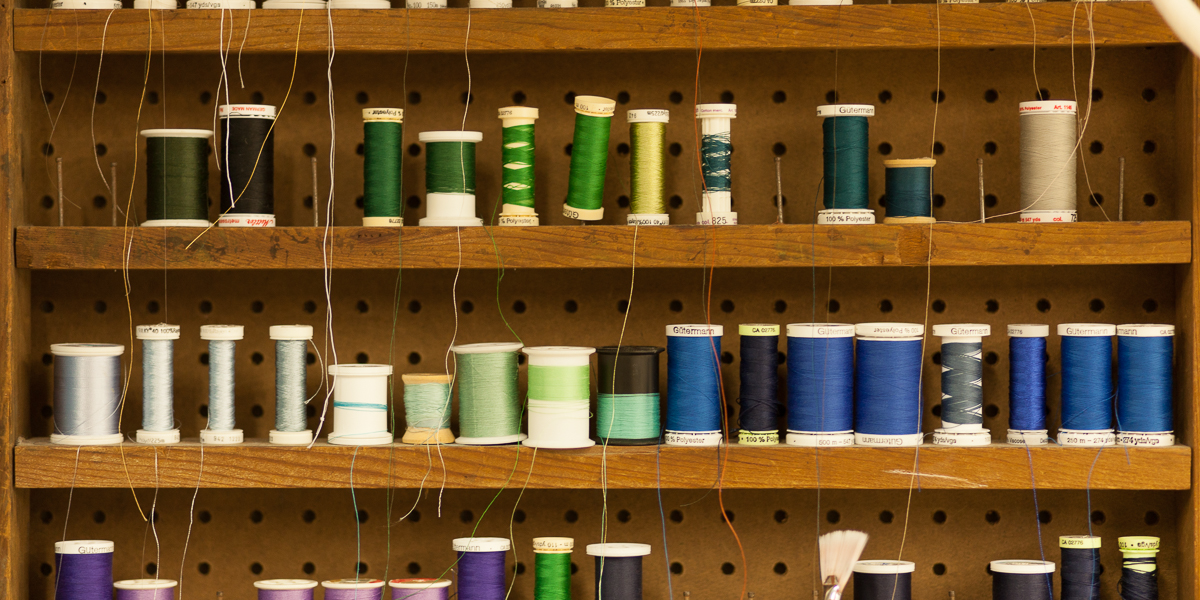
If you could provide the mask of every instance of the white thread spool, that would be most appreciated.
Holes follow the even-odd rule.
[[[1076,146],[1078,139],[1075,102],[1067,100],[1023,102],[1019,104],[1020,142],[1021,210],[1020,223],[1075,222],[1077,218],[1076,174],[1077,160]]]
[[[854,444],[854,430],[834,431],[798,431],[788,429],[786,437],[786,444],[795,446],[824,448],[835,447],[848,447]],[[812,338],[823,339],[852,338],[855,334],[855,326],[851,324],[821,323],[795,323],[787,325],[786,332],[788,338]],[[814,398],[813,401],[819,402],[821,398]],[[851,395],[850,400],[852,405],[853,399]]]
[[[663,109],[639,109],[627,111],[627,121],[630,126],[632,138],[633,125],[639,123],[669,123],[669,110]],[[627,225],[649,226],[670,225],[669,214],[639,214],[629,213],[627,217]],[[638,149],[634,146],[630,161],[631,166],[636,163]],[[658,192],[658,200],[662,205],[662,191],[661,188]],[[637,190],[631,190],[635,195]],[[659,157],[660,164],[663,157]]]
[[[113,587],[118,590],[172,590],[178,585],[176,580],[160,579],[135,579],[118,581],[113,583]],[[160,596],[159,594],[154,594],[155,597],[167,598],[174,598],[173,592],[169,595],[164,593]]]
[[[702,211],[696,214],[696,223],[706,225],[737,225],[737,213],[732,211],[732,191],[714,191],[704,190]],[[706,136],[731,132],[731,120],[736,118],[736,104],[698,104],[696,108],[696,116],[700,121],[702,139]],[[728,176],[732,188],[732,177],[731,172]],[[729,146],[732,150],[732,141]]]
[[[1008,429],[1006,437],[1007,443],[1024,446],[1045,445],[1049,443],[1048,431],[1044,429],[1038,430],[1020,430]],[[1049,325],[1039,324],[1009,324],[1007,328],[1007,334],[1010,338],[1015,337],[1034,337],[1047,338],[1049,334]]]
[[[589,436],[590,422],[590,371],[588,396],[581,399],[557,399],[551,400],[536,398],[530,395],[528,399],[529,436],[522,444],[537,448],[587,448],[596,444]],[[547,367],[590,368],[590,355],[595,354],[595,347],[571,347],[543,346],[539,347],[527,347],[522,350],[529,358],[528,367]]]
[[[943,404],[942,409],[942,428],[937,429],[933,435],[934,445],[985,446],[991,443],[990,430],[983,428],[982,423],[954,423],[949,421]],[[932,334],[942,338],[942,344],[955,343],[982,344],[982,338],[990,335],[990,324],[940,324],[932,326]],[[980,398],[979,417],[982,421],[982,375],[978,383]],[[943,352],[943,373],[947,370],[944,364],[945,356]],[[943,403],[947,397],[943,389],[942,396]],[[981,369],[982,373],[982,356],[980,356]]]
[[[70,445],[105,445],[122,443],[124,436],[118,431],[120,403],[120,358],[116,359],[106,373],[87,373],[88,370],[103,371],[103,364],[89,369],[83,365],[88,363],[111,362],[104,359],[123,356],[124,346],[115,344],[64,343],[51,345],[51,352],[55,357],[55,376],[54,405],[59,414],[55,419],[55,431],[65,431],[51,434],[51,443]],[[66,361],[75,365],[81,370],[65,369]],[[69,370],[70,375],[60,374],[59,369]],[[64,428],[63,421],[69,422]]]
[[[253,585],[257,590],[276,591],[297,591],[314,589],[318,585],[318,581],[299,579],[272,579],[266,580],[255,581]]]
[[[220,422],[225,420],[224,410],[229,412],[228,419],[231,424],[235,422],[235,358],[236,347],[233,343],[244,338],[244,327],[240,325],[205,325],[201,327],[201,339],[209,342],[210,368],[209,389],[209,412],[208,425],[200,433],[201,444],[238,444],[243,442],[243,431],[237,428],[225,429],[212,429],[213,420]],[[229,342],[234,348],[230,351],[228,365],[218,364],[219,357],[214,356],[216,345],[211,342]],[[220,369],[229,369],[228,381],[222,381],[218,374]],[[228,394],[228,407],[223,397]]]
[[[276,341],[300,341],[305,342],[305,350],[313,335],[313,327],[309,325],[278,325],[270,327],[269,332],[270,339]],[[273,428],[269,432],[268,443],[283,445],[309,445],[313,439],[312,430],[306,429],[302,431],[283,431]],[[282,398],[277,388],[276,399],[277,427],[279,423],[278,412],[289,408],[293,410],[297,407],[285,407]],[[279,344],[277,344],[277,359],[276,363],[277,375],[276,385],[278,389],[278,382],[279,371],[283,366],[279,359]],[[307,389],[305,368],[307,364],[303,363],[299,365],[301,377],[306,380],[302,386]],[[306,408],[305,404],[299,407],[302,419]]]
[[[519,205],[503,203],[498,224],[502,226],[536,226],[540,224],[537,213],[534,208]],[[539,109],[531,107],[517,106],[499,108],[498,117],[502,122],[502,128],[506,128],[527,125],[534,125],[539,116]],[[523,165],[517,165],[503,164],[502,169],[509,170],[527,168],[533,170],[535,164]],[[511,8],[511,0],[510,0],[505,8]]]
[[[925,330],[924,325],[915,323],[877,322],[855,324],[856,341],[910,342],[923,340]],[[887,434],[867,433],[855,430],[855,444],[872,447],[911,447],[921,445],[924,435],[920,431],[910,434]],[[861,353],[860,347],[856,347],[856,373],[859,368],[857,360]],[[856,418],[857,424],[858,389],[855,390]],[[918,405],[917,410],[922,410],[920,396],[916,401]]]
[[[122,7],[120,0],[52,0],[51,9],[99,10],[106,10],[121,9]]]
[[[257,8],[255,0],[188,0],[185,6],[189,9],[246,9],[248,10]]]
[[[419,226],[482,226],[482,219],[476,217],[475,193],[440,193],[426,192],[427,216],[419,221]],[[472,131],[428,131],[419,133],[419,141],[424,143],[457,142],[474,144],[482,141],[483,137],[482,132]],[[428,161],[428,151],[426,157]]]
[[[1116,436],[1112,428],[1096,430],[1073,430],[1060,427],[1058,439],[1059,444],[1063,446],[1084,447],[1094,447],[1111,446],[1116,444]],[[1116,335],[1117,331],[1116,325],[1099,323],[1065,323],[1057,325],[1057,333],[1060,337],[1111,337]],[[1112,387],[1115,394],[1116,385]]]
[[[174,340],[180,339],[180,328],[177,324],[137,325],[136,338],[143,341],[143,429],[139,429],[136,434],[136,443],[157,445],[178,443],[180,439],[179,428],[173,428],[162,430],[145,430],[145,415],[157,411],[173,424],[173,352]],[[151,353],[148,348],[151,343],[157,347],[155,354],[161,356],[165,353],[165,365],[152,365],[150,357]],[[157,370],[166,370],[157,374],[158,380],[150,373]],[[155,390],[150,389],[155,382],[161,387]],[[152,406],[156,402],[160,405]]]
[[[403,600],[413,595],[416,595],[417,591],[423,590],[449,587],[453,583],[447,579],[421,578],[403,578],[401,579],[394,579],[388,582],[388,586],[391,588],[393,600]]]
[[[364,364],[330,365],[328,372],[334,379],[333,387],[334,407],[333,417],[334,429],[328,436],[328,443],[339,445],[380,445],[393,443],[394,439],[388,429],[387,408],[388,380],[393,371],[392,365]]]

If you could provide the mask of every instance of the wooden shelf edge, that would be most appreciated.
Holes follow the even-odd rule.
[[[446,488],[501,488],[509,481],[529,479],[528,487],[546,489],[598,489],[603,449],[537,451],[517,446],[477,447],[450,445],[436,448],[402,445],[360,447],[332,446],[322,442],[312,448],[273,446],[260,439],[233,446],[200,445],[195,441],[159,447],[137,445],[76,447],[55,446],[45,438],[23,441],[15,447],[15,480],[17,488],[150,488],[192,488],[198,484],[207,488],[342,488],[350,486],[351,464],[354,468],[354,486],[364,488],[440,486],[443,459],[446,472]],[[1187,447],[1091,449],[997,445],[975,448],[927,446],[920,447],[920,489],[1029,489],[1034,479],[1038,489],[1190,490],[1191,449]],[[819,457],[822,489],[908,489],[912,480],[914,449],[855,447],[819,450],[786,446],[757,447],[729,446],[723,486],[732,489],[809,489],[817,487],[816,462]],[[607,451],[608,487],[631,489],[705,489],[717,484],[719,455],[716,448],[608,446]],[[201,450],[204,454],[203,473],[199,471]]]

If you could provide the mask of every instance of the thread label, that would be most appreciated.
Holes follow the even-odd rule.
[[[738,221],[736,212],[710,214],[701,212],[703,213],[697,213],[697,224],[704,225],[737,225]]]
[[[740,431],[738,437],[738,443],[744,445],[774,445],[779,443],[779,437],[778,432],[760,432]]]
[[[846,104],[842,105],[823,105],[817,107],[817,117],[823,117],[855,116],[872,117],[875,113],[875,107],[871,105]]]
[[[1062,446],[1095,447],[1116,445],[1116,436],[1111,430],[1103,431],[1080,431],[1060,430],[1058,441]]]
[[[1118,549],[1122,551],[1157,551],[1160,546],[1160,538],[1149,536],[1126,536],[1118,538]]]
[[[578,4],[577,0],[538,0],[537,4],[538,8],[576,8]]]
[[[201,431],[201,439],[202,443],[211,444],[239,444],[243,442],[243,432],[240,430],[225,432]]]
[[[498,221],[498,226],[538,226],[540,222],[537,215],[501,215]]]
[[[1058,334],[1061,336],[1084,337],[1106,337],[1113,336],[1116,332],[1116,326],[1107,324],[1062,324],[1058,326]]]
[[[1060,536],[1060,548],[1069,549],[1083,548],[1084,549],[1092,549],[1101,547],[1101,537],[1077,535],[1075,536]]]
[[[1024,212],[1020,214],[1019,222],[1024,223],[1072,223],[1078,220],[1077,213],[1073,211],[1034,211],[1032,212]]]
[[[706,432],[687,432],[673,431],[667,430],[664,437],[666,445],[681,446],[711,446],[719,444],[722,437],[720,431]]]
[[[789,445],[804,447],[830,448],[837,447],[849,447],[855,444],[855,435],[851,432],[806,432],[788,431],[785,442]]]
[[[918,433],[909,435],[883,435],[863,433],[855,433],[855,440],[858,445],[875,446],[902,447],[919,445],[922,434]]]
[[[1127,446],[1137,446],[1158,447],[1173,446],[1175,443],[1175,437],[1172,432],[1119,432],[1117,435],[1117,444]]]
[[[690,324],[682,324],[678,325],[668,325],[665,333],[669,336],[696,337],[721,337],[723,334],[723,327],[719,325],[708,325],[700,324],[696,325]]]
[[[776,324],[743,324],[739,326],[739,335],[762,336],[778,336],[780,333],[780,327]]]
[[[151,445],[174,444],[180,442],[180,433],[178,429],[165,432],[153,432],[142,430],[138,430],[136,437],[137,443]]]
[[[573,549],[574,542],[573,538],[559,537],[548,537],[546,538],[535,538],[533,541],[533,548],[535,551],[556,552],[569,551]]]
[[[663,214],[631,214],[627,216],[627,225],[632,226],[664,226],[670,224],[669,215]]]
[[[934,445],[959,446],[976,447],[990,445],[991,441],[990,431],[986,430],[975,432],[952,432],[942,429],[938,429],[932,436]]]
[[[1127,337],[1173,337],[1175,334],[1175,325],[1121,325],[1117,326],[1117,335]]]
[[[645,0],[606,0],[605,7],[645,7],[646,5]]]
[[[363,117],[364,121],[385,121],[402,122],[403,118],[403,109],[391,108],[368,108],[363,110]]]
[[[1046,430],[1035,431],[1009,430],[1007,433],[1006,440],[1008,444],[1021,446],[1030,445],[1045,445],[1049,443],[1049,438]]]
[[[849,210],[845,211],[839,210],[824,210],[818,212],[817,224],[824,225],[834,225],[843,224],[850,225],[873,224],[876,222],[874,211],[868,210]]]

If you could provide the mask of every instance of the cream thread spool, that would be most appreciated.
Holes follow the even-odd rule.
[[[209,404],[209,424],[214,420],[222,421],[225,417],[218,412],[228,410],[232,413],[228,417],[231,424],[235,422],[234,412],[236,405],[236,398],[234,386],[236,372],[235,367],[236,345],[233,343],[244,338],[244,327],[240,325],[206,325],[201,327],[201,339],[209,342],[210,353]],[[235,428],[224,430],[213,430],[207,427],[199,432],[201,444],[239,444],[243,442],[243,430]],[[213,356],[214,342],[229,342],[233,347],[230,351],[229,364],[225,366],[216,363],[220,358]],[[215,371],[226,367],[230,370],[228,382],[222,381]],[[213,401],[228,393],[230,400],[228,408],[222,402]]]
[[[415,427],[410,421],[401,440],[402,443],[418,445],[449,444],[454,443],[454,435],[449,427]],[[444,374],[405,374],[401,376],[407,394],[408,385],[446,385],[446,395],[444,411],[447,423],[451,411],[452,393],[449,387],[450,383],[450,377]],[[406,420],[408,407],[406,404]]]
[[[531,372],[535,368],[582,368],[587,370],[587,389],[582,391],[584,398],[570,398],[550,399],[534,397],[537,391],[533,382],[529,385],[528,396],[529,436],[522,445],[538,448],[550,448],[567,449],[592,447],[596,443],[589,437],[590,423],[590,356],[596,352],[594,347],[571,347],[543,346],[539,347],[526,347],[521,351],[529,357],[528,366]]]
[[[119,430],[120,364],[124,349],[124,345],[108,344],[65,343],[51,345],[51,351],[55,358],[54,407],[62,416],[55,416],[54,429],[57,433],[51,433],[51,443],[69,445],[99,445],[120,444],[124,439]],[[91,374],[76,372],[75,368],[87,370],[86,363],[116,362],[103,381]],[[87,414],[66,418],[71,412]],[[78,391],[73,394],[68,387],[77,387]],[[60,374],[60,368],[69,372]],[[105,361],[115,356],[115,361]],[[70,421],[64,427],[63,421]]]
[[[334,407],[334,429],[328,436],[328,443],[338,445],[381,445],[393,443],[394,439],[388,428],[387,396],[388,392],[388,380],[393,371],[392,365],[366,364],[341,364],[329,366],[328,372],[334,379],[333,387]]]
[[[663,123],[665,132],[665,125],[669,123],[669,110],[663,109],[640,109],[627,111],[627,120],[631,129],[631,139],[634,125],[640,123]],[[670,225],[669,214],[636,214],[631,212],[627,217],[627,225],[649,226]],[[630,158],[631,168],[636,165],[639,158],[637,145],[632,144],[632,151]],[[662,196],[663,192],[660,187],[657,191],[659,204],[662,204]],[[661,170],[665,170],[662,156],[657,156]],[[631,208],[637,204],[638,198],[631,198]],[[631,195],[639,193],[636,186],[632,186]],[[663,145],[665,149],[665,139]]]
[[[439,193],[426,191],[426,216],[419,221],[419,226],[482,226],[482,219],[476,217],[476,197],[474,193]],[[455,142],[476,144],[483,140],[483,133],[475,131],[429,131],[419,133],[418,140],[423,143]],[[425,159],[429,160],[428,145]],[[474,164],[469,167],[474,173]],[[474,181],[468,183],[474,186]]]
[[[728,182],[729,190],[712,190],[707,185],[703,193],[703,202],[702,211],[696,214],[696,223],[706,225],[737,225],[737,213],[732,211],[732,178],[731,165],[729,171],[721,177]],[[696,116],[700,121],[702,139],[711,136],[719,136],[723,134],[730,139],[728,146],[732,151],[731,132],[731,121],[736,118],[736,104],[698,104],[696,108]],[[709,167],[706,163],[702,177],[709,180]]]
[[[313,327],[309,325],[279,325],[269,327],[269,338],[275,341],[303,341],[307,351],[307,343],[312,341],[313,333]],[[301,431],[281,431],[273,428],[269,432],[268,443],[283,445],[309,445],[313,439],[312,430],[308,429]],[[281,395],[278,386],[278,377],[279,371],[283,365],[280,360],[280,344],[276,343],[277,356],[276,365],[277,372],[276,407],[277,412],[283,409],[284,399]],[[306,406],[300,406],[300,411],[306,410]],[[305,371],[301,370],[301,376],[305,375]],[[299,366],[304,369],[306,364]],[[277,413],[277,424],[279,422]],[[307,389],[305,395],[307,399]]]
[[[955,423],[949,420],[951,416],[947,411],[945,402],[949,397],[946,392],[945,376],[949,370],[946,366],[946,353],[942,352],[943,387],[942,394],[942,421],[943,427],[936,430],[932,436],[934,445],[985,446],[991,443],[991,431],[982,427],[982,374],[977,382],[980,401],[977,415],[980,423]],[[979,344],[982,348],[982,338],[990,336],[991,326],[986,324],[941,324],[932,326],[932,334],[942,338],[943,349],[948,344]],[[972,407],[970,416],[965,420],[973,421],[975,411]],[[982,373],[982,355],[980,350],[978,357]]]
[[[1005,441],[1009,444],[1024,446],[1046,445],[1050,442],[1047,429],[1035,430],[1022,430],[1008,429]],[[1037,324],[1011,324],[1006,327],[1009,338],[1017,337],[1026,338],[1038,337],[1046,339],[1049,335],[1049,325]],[[1012,362],[1010,357],[1010,368]],[[1010,415],[1012,409],[1010,404]]]
[[[540,224],[535,208],[514,204],[502,203],[498,226],[536,226]],[[499,108],[498,117],[502,122],[502,128],[506,128],[527,125],[533,126],[539,117],[539,109],[533,107],[515,106]],[[503,164],[502,168],[506,170],[523,169],[528,168],[532,176],[534,173],[535,164],[523,165]],[[508,7],[512,7],[510,1]]]
[[[167,360],[166,373],[160,373],[159,376],[165,376],[166,381],[162,383],[163,388],[153,393],[147,392],[154,379],[148,373],[156,367],[148,363],[150,352],[147,351],[147,342],[160,347],[155,353],[166,353],[169,359],[173,357],[174,341],[180,339],[180,329],[179,325],[160,324],[136,326],[136,338],[143,341],[143,414],[151,410],[152,395],[166,394],[165,406],[157,407],[157,410],[166,410],[170,413],[169,417],[173,424],[174,381],[173,376],[173,360]],[[168,430],[154,431],[143,429],[136,430],[136,443],[158,445],[180,443],[180,432],[176,426]]]
[[[1112,446],[1116,444],[1116,436],[1112,428],[1093,430],[1073,430],[1060,427],[1058,439],[1059,444],[1063,446],[1084,447],[1093,447]],[[1060,337],[1114,337],[1117,332],[1116,326],[1111,324],[1091,323],[1066,323],[1057,325],[1057,333]]]
[[[1075,101],[1062,100],[1023,102],[1019,104],[1021,207],[1020,223],[1077,222],[1076,172],[1078,132],[1076,119],[1077,107]]]

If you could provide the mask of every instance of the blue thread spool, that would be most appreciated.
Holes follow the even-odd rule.
[[[1058,440],[1061,445],[1091,447],[1114,445],[1116,440],[1112,427],[1114,392],[1112,373],[1112,338],[1116,333],[1116,325],[1089,323],[1058,324],[1057,330],[1061,338],[1062,372],[1062,421]]]
[[[854,397],[854,325],[826,323],[798,323],[787,325],[788,344],[787,361],[787,407],[788,430],[786,440],[789,445],[812,447],[833,447],[850,446],[854,444],[853,419]]]
[[[1060,536],[1061,576],[1061,600],[1100,600],[1100,588],[1099,577],[1102,570],[1100,559],[1101,538],[1096,536],[1078,535]]]
[[[1160,547],[1160,538],[1151,536],[1125,536],[1118,538],[1118,547],[1122,555],[1122,570],[1120,585],[1123,599],[1134,600],[1158,600],[1158,575],[1156,557]]]
[[[1053,589],[1053,574],[1055,570],[1055,563],[1047,561],[1019,560],[997,560],[990,563],[993,580],[992,600],[1054,600]]]
[[[869,131],[868,118],[874,116],[875,108],[871,105],[845,104],[817,106],[817,116],[823,118],[823,210],[818,211],[817,224],[875,224],[875,212],[868,207],[868,181]]]
[[[738,443],[744,445],[774,445],[779,443],[778,424],[780,408],[778,390],[778,342],[780,327],[776,324],[741,324],[739,328],[741,359],[740,363],[739,426]]]
[[[723,329],[722,325],[680,324],[666,326],[668,366],[667,413],[665,439],[666,445],[699,446],[716,446],[722,441],[721,422],[723,406],[718,375]]]
[[[1049,326],[1042,324],[1012,324],[1007,327],[1009,338],[1009,358],[1010,374],[1009,389],[1010,401],[1007,443],[1019,445],[1046,445],[1049,441],[1046,428],[1046,398],[1045,389],[1046,339],[1049,334]]]
[[[931,158],[919,158],[915,159],[896,159],[884,161],[885,175],[886,214],[884,224],[903,224],[908,223],[927,224],[937,222],[932,215],[932,171],[937,161]]]
[[[855,376],[855,444],[870,446],[916,446],[921,444],[922,437],[921,418],[923,413],[920,382],[924,325],[909,323],[864,323],[856,325],[857,349]]]
[[[941,324],[933,326],[933,334],[942,338],[941,355],[941,385],[942,389],[941,412],[942,428],[937,429],[932,437],[936,445],[985,446],[991,443],[990,430],[983,428],[983,397],[982,338],[990,335],[991,329],[988,324]]]
[[[1172,400],[1173,392],[1173,341],[1176,326],[1162,324],[1142,325],[1121,325],[1117,326],[1118,344],[1118,370],[1117,413],[1118,443],[1125,445],[1165,446],[1174,445]]]
[[[701,133],[701,155],[705,185],[703,195],[702,211],[696,214],[696,224],[737,225],[737,213],[732,211],[731,142],[731,120],[736,118],[736,104],[698,104],[696,108],[696,117],[700,121]]]
[[[877,560],[857,561],[853,567],[854,600],[911,600],[912,575],[915,570],[915,563],[907,561]]]

